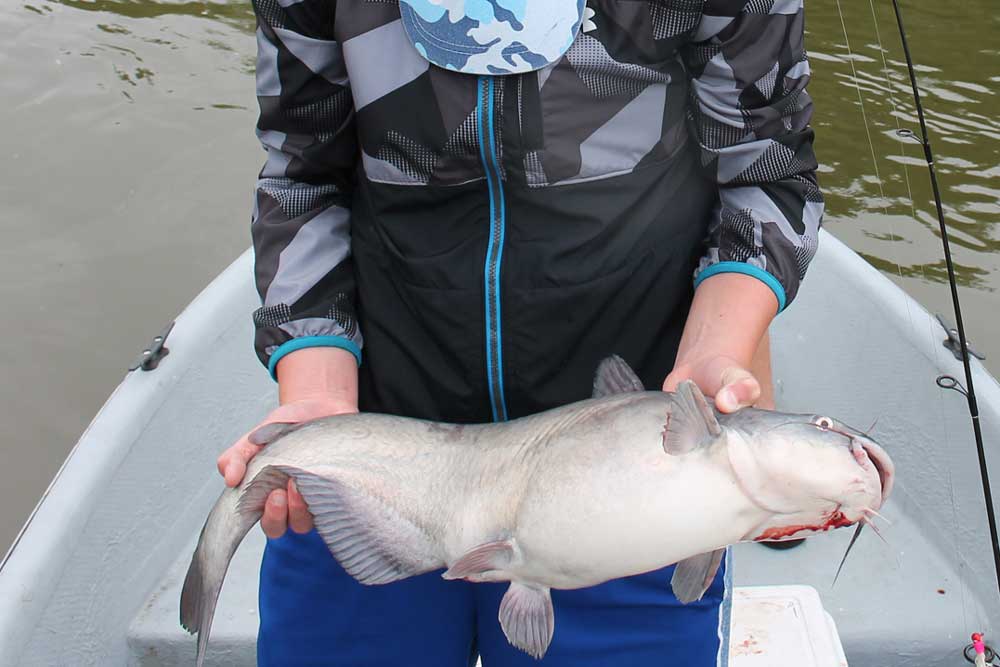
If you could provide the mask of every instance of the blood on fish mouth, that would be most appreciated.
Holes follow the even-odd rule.
[[[797,533],[803,531],[824,532],[831,529],[852,525],[854,521],[849,520],[840,510],[838,505],[838,509],[831,512],[824,523],[816,525],[807,525],[803,524],[770,528],[766,529],[762,534],[754,539],[754,541],[761,541],[778,540],[795,535]]]

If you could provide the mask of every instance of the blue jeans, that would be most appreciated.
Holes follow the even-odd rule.
[[[705,667],[727,664],[731,578],[728,557],[702,601],[683,606],[670,591],[672,567],[573,591],[552,590],[556,631],[545,658],[539,662],[508,644],[497,619],[499,605],[508,585],[444,581],[437,571],[384,586],[363,586],[342,570],[315,531],[301,536],[289,531],[283,538],[268,541],[261,568],[258,664],[262,667],[322,666],[337,667],[470,667],[481,654],[484,667]]]

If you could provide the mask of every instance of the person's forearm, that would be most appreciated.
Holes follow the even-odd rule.
[[[708,396],[713,397],[718,410],[727,413],[755,404],[762,396],[761,383],[751,372],[755,355],[770,322],[778,311],[778,301],[770,287],[753,277],[736,273],[720,273],[702,281],[696,291],[684,330],[673,369],[664,381],[664,391],[675,391],[681,382],[691,380]]]
[[[753,277],[736,273],[722,273],[704,280],[696,291],[678,350],[675,368],[694,365],[709,357],[726,356],[748,369],[769,324],[776,314],[778,306],[777,300],[770,288]]]
[[[357,409],[358,383],[358,368],[356,358],[349,352],[340,348],[324,347],[315,347],[298,350],[287,355],[278,362],[276,371],[279,387],[279,400],[282,405],[292,402],[309,399],[333,400],[353,409]]]
[[[774,387],[771,363],[771,356],[769,335],[766,331],[755,354],[749,369],[760,384],[761,390],[760,396],[756,402],[755,407],[771,410],[775,409]]]

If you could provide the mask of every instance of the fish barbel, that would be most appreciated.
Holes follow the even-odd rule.
[[[382,414],[341,415],[301,424],[271,424],[250,436],[259,444],[269,443],[250,463],[241,485],[224,491],[205,522],[183,586],[180,617],[183,627],[198,635],[197,665],[203,662],[214,611],[228,565],[240,542],[261,516],[267,495],[293,478],[315,521],[316,529],[342,567],[362,584],[384,584],[442,568],[444,578],[483,582],[512,582],[500,605],[499,621],[510,643],[538,658],[545,654],[556,626],[549,589],[575,589],[678,564],[670,584],[682,603],[700,599],[715,575],[725,547],[741,541],[783,540],[854,524],[882,506],[892,487],[894,467],[886,452],[866,435],[828,417],[746,409],[726,415],[715,412],[693,382],[682,383],[675,393],[646,392],[626,362],[612,356],[599,366],[591,399],[504,423],[476,425],[445,424]]]

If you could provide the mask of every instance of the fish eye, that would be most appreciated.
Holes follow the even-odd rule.
[[[826,417],[820,417],[813,422],[822,430],[827,430],[833,427],[833,422],[830,418]]]

